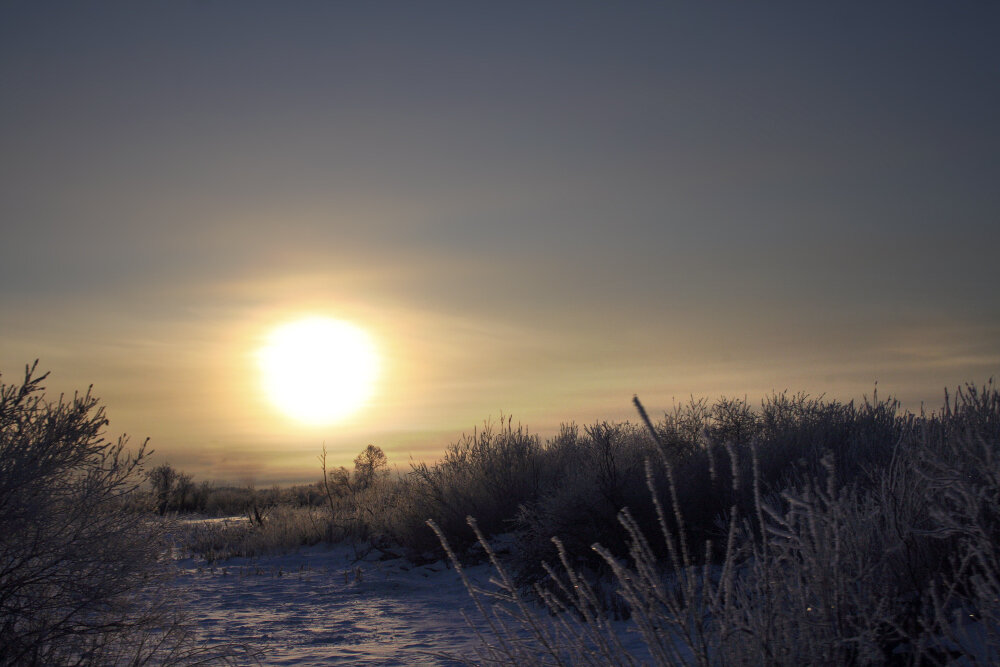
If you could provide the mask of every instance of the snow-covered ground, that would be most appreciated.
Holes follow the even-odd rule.
[[[352,547],[317,545],[292,554],[247,559],[241,558],[209,565],[199,558],[180,559],[178,583],[191,591],[190,610],[199,623],[205,642],[263,640],[266,665],[460,665],[438,654],[445,653],[472,656],[476,639],[459,610],[473,611],[473,604],[455,572],[442,562],[417,567],[402,559],[378,560],[379,552],[373,552],[359,562]],[[473,577],[487,579],[488,571],[482,566],[471,569]]]

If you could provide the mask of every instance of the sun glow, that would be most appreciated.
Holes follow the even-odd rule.
[[[324,425],[340,421],[360,409],[373,395],[379,368],[379,359],[374,343],[365,331],[348,322],[322,317],[309,317],[280,326],[272,331],[266,343],[258,352],[258,362],[264,391],[272,403],[290,418],[311,425]]]

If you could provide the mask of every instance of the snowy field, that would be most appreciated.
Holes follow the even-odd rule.
[[[293,554],[246,559],[238,558],[208,566],[202,559],[180,559],[178,585],[191,591],[190,610],[199,623],[205,642],[242,641],[261,642],[266,650],[265,665],[461,665],[439,654],[474,655],[475,636],[463,619],[460,609],[472,610],[473,604],[455,572],[442,562],[417,567],[402,559],[378,560],[381,554],[376,551],[359,561],[352,547],[316,545]],[[482,565],[470,571],[474,577],[488,579],[488,571]]]

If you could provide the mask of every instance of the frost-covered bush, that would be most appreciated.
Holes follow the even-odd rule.
[[[42,380],[33,366],[27,369],[22,384],[0,384],[0,665],[115,665],[232,663],[240,654],[235,647],[200,648],[182,613],[169,601],[177,599],[178,591],[166,588],[170,571],[164,555],[163,524],[136,510],[128,498],[143,479],[142,468],[147,456],[145,444],[129,452],[124,437],[112,443],[102,437],[108,419],[91,392],[50,403],[43,396]]]
[[[649,507],[648,494],[645,487],[644,461],[656,452],[654,442],[646,432],[633,424],[600,422],[586,427],[581,435],[574,426],[564,427],[559,437],[549,442],[541,459],[544,483],[536,501],[521,504],[517,516],[518,539],[514,551],[514,564],[520,581],[532,580],[541,575],[540,561],[555,559],[556,552],[550,538],[557,535],[572,553],[581,554],[596,540],[617,548],[622,547],[626,536],[617,521],[617,513],[623,507]],[[591,565],[597,565],[596,559],[591,559]]]
[[[385,479],[374,492],[360,493],[347,469],[329,471],[328,481],[337,499],[334,537],[376,536],[404,549],[412,557],[440,554],[438,541],[424,523],[431,517],[460,551],[474,544],[465,528],[465,515],[476,515],[483,534],[515,533],[512,556],[520,582],[543,575],[538,561],[557,557],[549,538],[555,535],[592,569],[604,567],[595,555],[579,556],[596,540],[619,555],[625,555],[627,534],[617,521],[617,510],[628,505],[638,523],[648,529],[655,525],[646,490],[643,461],[655,453],[666,457],[676,472],[676,495],[685,508],[688,530],[696,543],[712,538],[717,544],[723,531],[718,520],[734,503],[744,515],[752,514],[750,447],[757,447],[759,481],[766,494],[823,474],[822,456],[833,453],[838,477],[871,486],[866,472],[888,464],[892,449],[885,444],[897,441],[913,417],[900,414],[898,402],[874,397],[857,405],[784,392],[766,397],[756,409],[744,399],[696,399],[677,405],[646,425],[600,422],[585,426],[565,425],[558,435],[544,442],[508,418],[475,431],[449,447],[441,461],[414,464],[409,474]],[[733,446],[741,463],[733,470],[726,462],[726,446]],[[660,489],[665,489],[662,469],[655,469]],[[740,492],[734,491],[733,474],[738,477]]]
[[[487,422],[483,428],[449,446],[443,459],[435,464],[418,463],[413,466],[407,491],[410,495],[408,501],[399,508],[409,514],[404,522],[406,532],[401,536],[412,541],[408,546],[417,551],[435,548],[437,541],[424,524],[427,518],[434,518],[446,533],[462,541],[464,518],[471,511],[481,518],[482,529],[489,535],[513,531],[519,506],[536,500],[543,486],[542,445],[539,438],[520,426],[514,428],[509,417],[497,425]]]
[[[886,403],[867,404],[857,411],[837,411],[850,416],[847,432],[863,435],[832,443],[886,464],[844,480],[837,470],[857,470],[851,462],[838,467],[833,447],[819,459],[821,474],[802,476],[781,491],[766,491],[761,457],[755,444],[744,462],[736,445],[726,447],[733,498],[751,497],[749,513],[732,504],[716,547],[693,540],[679,488],[679,477],[669,455],[647,470],[647,480],[659,524],[656,531],[643,530],[627,508],[618,517],[629,537],[625,558],[596,543],[592,548],[609,567],[621,603],[631,615],[627,625],[613,623],[602,595],[577,569],[574,556],[556,539],[558,566],[545,565],[549,580],[534,584],[532,599],[542,600],[545,612],[532,606],[478,530],[476,535],[497,571],[494,590],[484,591],[465,581],[481,615],[474,622],[485,638],[476,657],[480,664],[555,665],[653,664],[658,665],[897,665],[1000,664],[1000,427],[1000,393],[989,383],[984,391],[968,386],[941,415],[897,418]],[[653,468],[662,465],[668,481],[665,495],[658,490]],[[749,485],[741,484],[745,467],[750,467]],[[459,571],[459,556],[448,550]]]

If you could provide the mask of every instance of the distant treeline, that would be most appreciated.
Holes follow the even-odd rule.
[[[323,478],[314,483],[280,487],[276,485],[258,490],[252,483],[243,486],[217,485],[208,481],[196,483],[193,476],[181,471],[166,463],[153,467],[146,475],[146,485],[137,489],[135,495],[135,503],[154,510],[161,515],[169,513],[195,513],[213,517],[248,515],[280,505],[296,507],[319,507],[329,505],[329,495],[340,497],[361,491],[387,475],[387,458],[381,448],[369,444],[355,459],[353,474],[345,467],[327,470],[325,448],[320,459]]]
[[[169,513],[193,513],[216,517],[244,515],[255,506],[262,507],[272,507],[279,504],[287,504],[301,507],[323,505],[324,497],[321,482],[285,487],[273,486],[259,489],[250,484],[241,486],[217,484],[209,481],[196,482],[194,476],[177,469],[167,462],[152,468],[147,474],[147,484],[137,492],[137,501],[142,502],[161,515]]]

